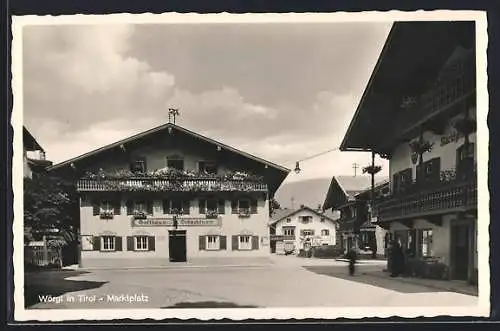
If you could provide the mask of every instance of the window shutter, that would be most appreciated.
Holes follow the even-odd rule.
[[[190,214],[190,201],[188,200],[183,200],[182,203],[183,214],[188,215]]]
[[[253,199],[250,201],[251,207],[250,205],[251,213],[253,214],[257,214],[258,210],[257,205],[258,204],[257,200]]]
[[[122,251],[122,237],[120,237],[116,236],[115,239],[115,251]]]
[[[199,204],[199,214],[205,214],[206,212],[206,200],[204,199],[200,199],[198,200]]]
[[[94,236],[93,239],[93,250],[98,251],[100,250],[100,246],[101,238],[100,236]]]
[[[232,214],[237,214],[238,212],[238,201],[236,200],[232,200],[231,202],[231,206]]]
[[[163,206],[163,214],[169,214],[170,208],[170,200],[166,199],[165,198],[162,202]]]
[[[132,236],[127,236],[127,251],[133,251],[135,250],[134,243],[134,237]]]
[[[121,213],[121,200],[118,198],[117,198],[114,203],[114,215],[120,215]]]
[[[147,206],[147,212],[149,215],[153,215],[153,203],[155,203],[151,200],[149,200],[146,202]]]
[[[397,193],[399,190],[399,173],[397,173],[393,175],[393,193]]]
[[[129,200],[126,203],[127,211],[127,215],[132,215],[133,213],[133,201]]]
[[[238,240],[238,236],[237,235],[233,235],[232,238],[232,250],[238,250],[239,246]]]
[[[438,157],[436,158],[435,158],[430,161],[431,163],[431,171],[432,171],[431,175],[431,179],[436,182],[439,182],[440,180],[440,175],[441,171],[440,166],[440,158]]]
[[[202,251],[200,250],[205,250],[206,248],[206,241],[205,236],[199,236],[199,250]]]
[[[155,251],[155,237],[153,236],[149,236],[148,239],[148,250],[151,251]]]
[[[420,164],[419,163],[416,167],[416,182],[419,183],[422,181],[424,173],[423,172],[424,167]]]
[[[147,165],[147,161],[145,157],[143,157],[139,159],[142,160],[144,165],[144,170],[143,168],[144,173],[147,173],[148,169]]]
[[[100,209],[99,202],[97,200],[93,200],[92,202],[93,210],[93,216],[96,216],[100,214]]]
[[[225,200],[219,200],[218,203],[218,213],[221,214],[225,214]]]
[[[259,236],[252,236],[252,250],[258,250],[259,248]]]
[[[227,248],[227,237],[225,236],[221,236],[219,237],[220,245],[220,250],[226,250]]]

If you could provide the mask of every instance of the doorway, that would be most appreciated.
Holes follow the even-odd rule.
[[[452,278],[459,280],[468,280],[469,262],[470,258],[469,257],[470,252],[469,249],[469,237],[470,225],[466,224],[459,224],[457,225],[453,225],[451,231],[452,254],[453,258],[452,262],[453,264],[453,271]]]
[[[170,262],[187,262],[186,255],[186,230],[169,230],[169,258]]]

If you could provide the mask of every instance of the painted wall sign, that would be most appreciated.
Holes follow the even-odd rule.
[[[154,226],[163,227],[169,227],[173,226],[173,218],[151,218],[149,219],[133,219],[132,226],[139,227],[156,227]],[[220,226],[220,219],[192,218],[177,218],[178,224],[179,227],[188,226]]]
[[[445,136],[441,137],[441,146],[444,146],[451,143],[457,142],[463,135],[457,131],[452,131],[452,132]]]

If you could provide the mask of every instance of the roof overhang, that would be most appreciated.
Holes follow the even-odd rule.
[[[40,151],[44,152],[43,148],[41,146],[34,137],[27,129],[27,128],[23,126],[23,145],[25,150],[28,151]]]
[[[46,169],[49,171],[57,171],[74,167],[78,168],[81,165],[87,165],[97,158],[106,153],[115,153],[128,146],[136,144],[145,139],[155,137],[156,134],[161,134],[166,131],[171,132],[177,132],[195,139],[201,142],[215,146],[217,150],[235,155],[246,160],[253,165],[260,165],[265,170],[264,178],[269,188],[269,190],[272,196],[288,175],[291,170],[266,160],[242,151],[212,139],[171,123],[167,123],[157,127],[110,144],[57,164],[51,166]]]
[[[371,151],[384,152],[392,146],[381,146],[390,132],[386,129],[388,118],[393,123],[403,97],[421,95],[436,78],[438,73],[457,45],[461,45],[465,47],[474,47],[474,22],[470,21],[464,22],[428,21],[426,22],[397,22],[393,24],[372,74],[340,147],[340,151]]]

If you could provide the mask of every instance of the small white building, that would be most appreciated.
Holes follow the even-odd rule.
[[[315,210],[306,206],[302,206],[298,209],[278,209],[271,217],[270,223],[271,253],[282,254],[298,254],[300,250],[315,246],[331,245],[332,246],[336,244],[337,218],[339,217],[333,213],[324,213],[320,210]]]

